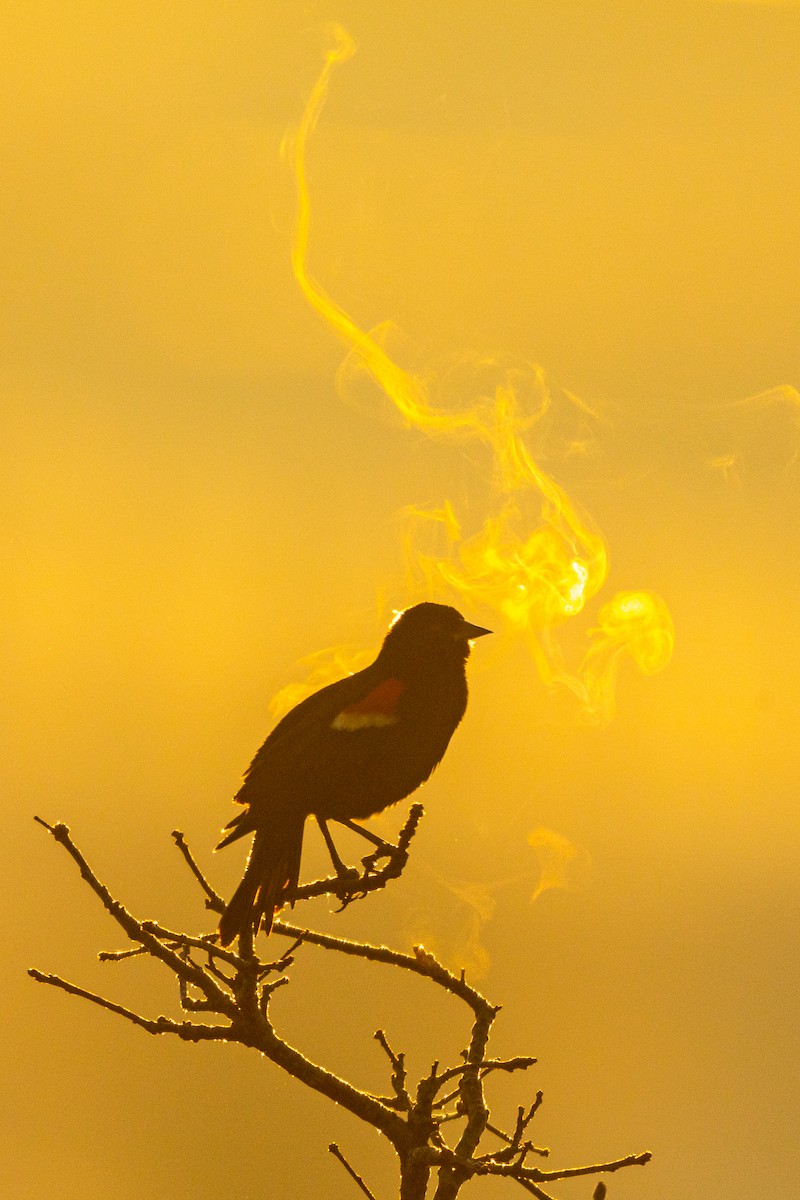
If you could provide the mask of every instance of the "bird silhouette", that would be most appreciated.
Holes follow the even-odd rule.
[[[224,911],[219,924],[220,943],[227,946],[237,935],[271,929],[274,914],[290,897],[298,882],[304,826],[309,814],[317,819],[338,871],[344,870],[326,824],[332,820],[364,833],[353,821],[364,819],[407,797],[428,778],[441,759],[465,712],[468,695],[466,667],[471,641],[491,631],[470,623],[452,606],[426,602],[405,610],[392,622],[375,661],[364,669],[327,686],[302,701],[281,719],[257,752],[234,799],[245,807],[228,825],[218,849],[250,833],[255,834],[244,876]]]

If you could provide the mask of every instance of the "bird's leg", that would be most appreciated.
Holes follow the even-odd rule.
[[[354,832],[359,834],[376,846],[376,851],[362,859],[362,863],[368,870],[375,867],[378,860],[382,858],[390,858],[396,852],[397,847],[386,841],[360,825],[348,819],[336,818],[337,822]]]
[[[359,834],[380,848],[392,849],[393,847],[383,839],[363,827],[348,819],[342,818],[334,818],[338,823]]]
[[[325,841],[335,870],[338,876],[343,879],[360,874],[356,868],[350,868],[345,865],[338,853],[327,825],[327,821],[317,815],[317,821]]]

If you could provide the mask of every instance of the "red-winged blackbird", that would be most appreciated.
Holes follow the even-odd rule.
[[[270,733],[251,764],[235,800],[247,807],[225,827],[231,830],[219,844],[218,849],[247,834],[255,834],[245,874],[221,918],[219,929],[223,946],[245,930],[271,929],[274,913],[298,884],[304,823],[309,814],[316,816],[333,857],[335,853],[326,822],[331,820],[350,825],[353,819],[364,819],[405,798],[428,778],[439,762],[466,709],[468,695],[465,666],[472,640],[491,631],[467,622],[454,607],[423,602],[403,612],[390,627],[376,660],[369,667],[321,689],[291,710]]]

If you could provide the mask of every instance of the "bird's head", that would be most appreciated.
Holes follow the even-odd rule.
[[[391,625],[383,643],[382,655],[401,658],[418,659],[421,663],[430,658],[464,661],[469,655],[471,641],[492,632],[486,628],[470,623],[454,607],[430,602],[425,602],[410,607],[397,615]]]

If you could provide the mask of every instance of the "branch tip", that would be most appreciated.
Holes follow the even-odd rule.
[[[69,840],[70,832],[69,827],[61,821],[54,824],[49,823],[39,816],[34,814],[33,820],[38,823],[48,830],[55,839],[59,841],[65,842]]]
[[[340,1161],[348,1173],[353,1179],[361,1190],[363,1194],[371,1200],[376,1200],[374,1195],[365,1184],[363,1180],[355,1171],[345,1158],[337,1144],[332,1142],[328,1147],[329,1152]]]

